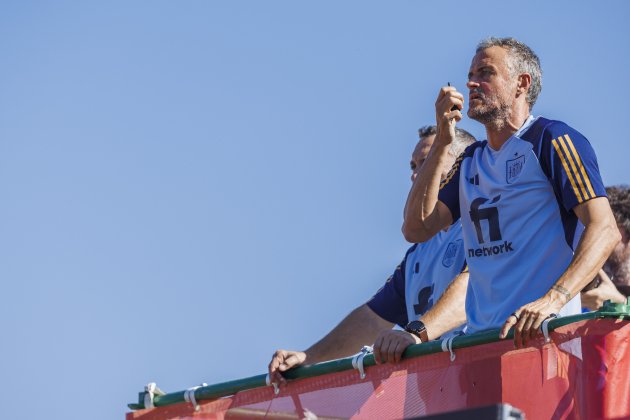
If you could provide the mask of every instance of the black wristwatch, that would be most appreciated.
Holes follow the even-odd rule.
[[[418,337],[423,343],[429,341],[428,334],[425,326],[423,322],[419,320],[415,320],[408,323],[405,327],[405,331],[406,331]]]

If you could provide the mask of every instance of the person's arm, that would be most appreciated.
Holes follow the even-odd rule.
[[[459,274],[451,283],[443,294],[432,308],[419,319],[425,324],[430,341],[436,339],[445,333],[465,324],[466,320],[465,303],[468,284],[469,274],[467,270]]]
[[[455,137],[455,123],[462,118],[460,110],[463,106],[463,96],[452,87],[443,87],[440,91],[436,103],[437,134],[429,155],[420,170],[418,175],[413,183],[405,205],[402,232],[406,240],[413,243],[425,242],[434,236],[442,229],[452,224],[453,217],[448,207],[438,199],[442,170],[448,158],[451,143]],[[455,105],[458,110],[450,111]]]
[[[577,205],[573,210],[585,228],[571,262],[567,269],[545,295],[539,299],[522,307],[515,311],[516,316],[512,315],[507,319],[500,333],[500,338],[505,338],[510,328],[515,325],[514,336],[514,343],[517,348],[526,346],[530,338],[534,338],[538,333],[538,329],[544,320],[555,314],[590,282],[604,263],[620,239],[620,235],[607,198],[603,197],[597,197]]]
[[[469,275],[467,270],[455,277],[446,290],[438,300],[435,305],[419,318],[425,325],[429,339],[433,340],[466,322],[465,305],[466,292],[468,284]],[[407,347],[413,344],[418,344],[422,341],[414,335],[405,331],[391,330],[386,330],[380,332],[374,344],[374,355],[376,363],[398,363]]]
[[[615,303],[626,303],[626,297],[622,294],[619,291],[605,272],[601,268],[597,275],[600,283],[595,287],[589,290],[583,290],[581,293],[582,306],[590,310],[595,311],[602,307],[605,301],[609,300]]]
[[[373,343],[379,331],[388,328],[392,328],[393,324],[377,315],[367,304],[363,304],[354,310],[348,315],[331,331],[319,341],[304,351],[276,350],[268,367],[271,382],[284,383],[285,380],[280,373],[300,365],[307,365],[352,355],[358,352],[363,345]]]

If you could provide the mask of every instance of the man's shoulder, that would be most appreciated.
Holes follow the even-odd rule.
[[[422,249],[423,244],[415,243],[413,245],[408,248],[405,254],[401,264],[399,267],[407,265],[407,261],[414,259],[414,255]]]
[[[486,146],[487,144],[487,140],[482,140],[484,141],[477,141],[469,145],[460,156],[458,159],[461,159],[471,157],[474,155],[475,151],[479,150],[483,150]]]
[[[487,139],[482,141],[477,141],[467,146],[465,150],[457,157],[453,165],[447,175],[446,178],[441,181],[440,186],[441,190],[445,185],[449,183],[455,174],[459,169],[465,159],[472,158],[478,150],[481,153],[487,144]]]
[[[418,248],[419,243],[415,243],[410,247],[408,248],[405,254],[405,258],[406,258],[411,254],[415,252]]]
[[[567,132],[567,130],[575,130],[566,123],[562,121],[549,119],[543,117],[539,117],[536,123],[541,125],[544,129],[545,133],[553,135],[555,134],[560,135]]]
[[[524,139],[533,143],[538,142],[548,142],[560,136],[563,136],[576,131],[563,121],[548,119],[544,117],[538,117],[520,138]]]

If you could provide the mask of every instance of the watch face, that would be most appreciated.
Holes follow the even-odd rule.
[[[418,320],[416,320],[407,324],[405,328],[406,331],[420,338],[421,342],[425,342],[429,341],[428,334],[426,331],[426,328],[423,322]]]
[[[407,325],[406,330],[412,331],[417,333],[425,329],[425,328],[424,324],[420,321],[419,321],[416,320],[411,322]]]

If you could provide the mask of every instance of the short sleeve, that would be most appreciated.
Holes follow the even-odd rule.
[[[577,205],[597,197],[606,196],[606,192],[601,178],[595,153],[590,143],[582,134],[563,123],[555,121],[545,129],[541,160],[542,165],[549,178],[555,193],[565,210],[569,211]]]
[[[403,260],[396,268],[393,274],[389,277],[385,283],[366,304],[378,315],[384,319],[404,327],[408,322],[405,294],[405,274],[407,257],[416,250],[417,244],[414,244],[407,252]]]
[[[453,223],[460,218],[459,193],[459,181],[461,170],[461,163],[466,155],[466,151],[457,158],[445,179],[441,181],[438,196],[438,200],[445,204],[450,211]]]

